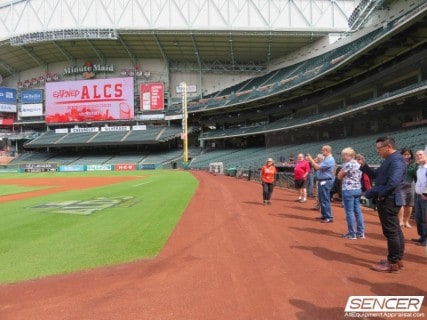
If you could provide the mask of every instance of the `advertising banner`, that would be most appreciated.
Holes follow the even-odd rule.
[[[69,132],[68,128],[57,128],[56,130],[55,128],[55,133],[57,133],[61,134],[65,133],[65,134]]]
[[[121,131],[130,131],[130,126],[112,126],[110,127],[101,127],[101,132],[109,132],[116,131],[114,132]]]
[[[154,164],[140,164],[139,166],[139,170],[152,170],[156,169],[156,165]]]
[[[21,116],[24,117],[43,116],[43,105],[40,103],[36,103],[32,104],[22,104],[21,109]]]
[[[123,78],[99,79],[91,80],[56,82],[52,82],[46,83],[45,100],[46,98],[46,123],[52,123],[78,122],[97,121],[120,120],[128,120],[134,118],[134,97],[133,93],[134,81],[132,77],[125,77]]]
[[[0,103],[0,112],[6,112],[15,113],[17,112],[17,108],[16,104],[12,105],[10,104],[6,104]]]
[[[160,83],[148,83],[140,85],[140,110],[147,111],[164,110],[164,84],[159,82]]]
[[[114,167],[114,171],[123,171],[136,170],[136,164],[115,164]]]
[[[69,165],[65,166],[60,166],[59,169],[60,172],[81,172],[85,171],[85,166],[83,165]]]
[[[109,164],[104,164],[106,165],[87,165],[87,168],[86,166],[87,171],[111,171],[113,168],[113,166]]]
[[[147,126],[145,125],[134,125],[133,127],[132,125],[132,130],[136,131],[141,130],[147,130]]]
[[[187,85],[187,93],[196,93],[197,91],[197,86],[195,85]],[[176,86],[175,91],[178,94],[182,94],[183,92],[183,87],[181,86]]]
[[[16,107],[16,89],[12,88],[0,87],[0,104],[4,103],[5,104],[14,104]]]
[[[180,114],[176,115],[168,115],[163,118],[168,121],[171,120],[176,120],[183,119],[183,114]]]
[[[24,172],[56,172],[58,167],[57,163],[28,163],[26,164],[22,164],[21,166]]]
[[[136,116],[136,119],[139,120],[147,120],[145,121],[152,120],[163,120],[165,117],[163,113],[158,113],[152,114],[152,113],[150,114],[140,114]]]
[[[86,128],[70,128],[70,133],[84,133],[95,132],[99,132],[99,128],[97,127],[90,127]]]
[[[0,118],[0,125],[13,125],[14,121],[14,119],[4,119]]]
[[[21,93],[21,100],[22,104],[29,104],[42,103],[43,101],[43,94],[42,90],[23,90]]]

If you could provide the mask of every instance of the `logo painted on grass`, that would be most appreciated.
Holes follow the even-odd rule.
[[[110,198],[104,197],[100,197],[90,200],[74,200],[54,202],[46,203],[39,205],[30,207],[36,209],[46,209],[50,212],[55,213],[74,214],[79,215],[90,215],[96,212],[109,208],[115,207],[119,207],[128,208],[133,206],[138,202],[131,196],[125,196],[121,197],[114,197]]]

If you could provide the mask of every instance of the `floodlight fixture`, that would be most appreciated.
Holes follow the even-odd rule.
[[[17,35],[10,38],[10,42],[11,46],[24,46],[24,45],[50,41],[77,40],[85,39],[86,40],[99,40],[103,39],[110,40],[117,40],[117,30],[109,28],[105,29],[99,28],[94,29],[88,28],[84,28],[82,29],[71,29],[51,30],[47,30],[38,32],[34,32]]]

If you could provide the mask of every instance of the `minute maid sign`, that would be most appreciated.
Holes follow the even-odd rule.
[[[64,75],[69,75],[82,74],[83,78],[88,79],[94,78],[97,72],[114,72],[114,66],[109,64],[102,65],[100,64],[93,64],[90,62],[84,62],[86,63],[82,66],[78,67],[80,66],[68,67],[64,68]]]

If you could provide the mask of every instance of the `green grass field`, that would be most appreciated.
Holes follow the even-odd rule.
[[[57,193],[51,195],[1,203],[0,220],[0,283],[9,283],[56,274],[61,274],[80,270],[150,258],[156,256],[165,244],[180,218],[198,185],[197,181],[189,172],[181,171],[156,170],[156,171],[61,173],[42,173],[0,174],[0,196],[27,191],[35,189],[15,186],[8,186],[3,183],[4,178],[30,179],[39,177],[114,176],[137,176],[139,179],[90,189]]]
[[[19,193],[31,191],[35,190],[39,190],[41,188],[33,187],[27,187],[11,185],[0,185],[0,196],[5,195],[17,194]],[[1,179],[0,181],[1,183]]]

